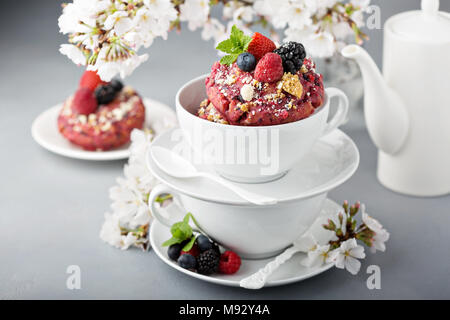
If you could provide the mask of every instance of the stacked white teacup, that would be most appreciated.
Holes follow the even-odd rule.
[[[198,229],[225,247],[237,252],[242,258],[256,259],[274,256],[292,244],[294,240],[307,231],[319,215],[328,192],[348,180],[357,169],[359,162],[359,153],[353,141],[337,128],[347,120],[348,100],[343,91],[333,88],[326,89],[325,103],[306,119],[281,125],[245,127],[207,121],[197,116],[199,105],[206,98],[205,87],[205,75],[186,83],[176,95],[176,107],[180,128],[174,129],[156,138],[151,147],[167,148],[189,160],[200,171],[206,171],[226,179],[239,188],[262,196],[276,199],[276,203],[260,205],[253,203],[226,187],[202,177],[185,179],[177,178],[159,168],[150,149],[148,160],[150,171],[163,183],[152,190],[148,201],[152,212],[158,221],[169,227],[186,213],[191,211],[198,225]],[[155,201],[156,197],[171,193],[181,209],[176,212],[163,212]],[[330,116],[331,98],[337,98],[336,111]]]

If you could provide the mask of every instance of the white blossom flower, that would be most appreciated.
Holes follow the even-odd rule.
[[[65,55],[75,63],[75,64],[80,65],[85,65],[86,63],[86,57],[80,49],[74,45],[68,44],[62,44],[59,50],[61,54]]]
[[[121,62],[117,61],[109,61],[107,54],[112,52],[106,45],[100,51],[96,63],[88,66],[87,70],[97,71],[102,80],[106,81],[110,81],[115,75],[120,74],[121,77],[124,78],[132,73],[140,64],[148,59],[148,54],[140,55],[140,56],[135,54],[126,60]]]
[[[104,218],[105,216],[105,220],[102,226],[100,233],[100,238],[104,241],[111,245],[116,247],[120,247],[121,239],[121,232],[118,217],[109,213],[105,213]]]
[[[307,232],[307,233],[300,238],[301,239],[296,240],[296,248],[301,252],[307,253],[316,249],[318,245],[318,244],[314,236],[309,232]]]
[[[347,269],[351,274],[356,275],[359,271],[361,266],[361,262],[357,259],[361,259],[365,258],[364,248],[356,243],[356,239],[352,238],[341,243],[340,247],[332,251],[329,256],[327,262],[334,262],[336,267],[342,269]]]
[[[58,24],[60,28],[60,32],[64,34],[70,33],[83,32],[88,32],[92,28],[96,26],[96,19],[97,13],[106,10],[110,4],[110,1],[106,0],[98,0],[94,1],[90,0],[74,0],[73,2],[66,5],[63,10],[63,13],[58,20]]]
[[[339,0],[305,0],[305,4],[308,8],[312,14],[316,14],[320,16],[321,16],[325,15],[328,9],[333,7],[338,1]]]
[[[115,247],[123,250],[127,249],[136,242],[137,238],[130,232],[125,236],[121,234],[120,224],[117,216],[109,213],[105,213],[105,220],[100,231],[100,238],[107,243]]]
[[[232,17],[234,21],[243,20],[241,21],[247,22],[251,22],[253,19],[254,14],[255,16],[255,12],[253,8],[249,6],[241,6],[235,10]]]
[[[353,34],[353,30],[351,28],[348,23],[344,22],[334,22],[331,27],[331,31],[337,39],[345,39],[349,36]]]
[[[147,214],[147,222],[150,222],[150,214],[146,200],[146,196],[137,190],[132,188],[128,180],[118,179],[119,185],[110,188],[110,197],[114,202],[110,205],[114,212],[118,216],[120,224],[128,224],[132,228],[139,226],[143,215]]]
[[[188,21],[188,28],[193,31],[200,27],[204,25],[208,19],[209,14],[210,10],[209,4],[207,0],[187,0],[182,4],[180,6],[180,21]]]
[[[131,245],[135,244],[137,237],[130,232],[125,236],[122,236],[121,243],[121,249],[124,250],[128,249]]]
[[[300,262],[303,266],[310,268],[313,268],[322,266],[330,257],[330,245],[318,245],[312,250],[308,251],[307,256],[307,257]]]
[[[381,232],[375,234],[375,235],[372,239],[372,245],[370,248],[371,252],[374,253],[378,250],[379,251],[383,252],[386,250],[385,241],[386,243],[389,239],[390,235],[387,231],[383,229]]]
[[[362,219],[364,223],[369,229],[375,233],[375,235],[373,238],[371,249],[372,252],[380,251],[384,252],[386,249],[385,242],[389,240],[390,234],[383,227],[379,222],[379,221],[373,218],[368,214],[366,212],[363,204],[361,209],[362,213]]]
[[[358,8],[365,9],[370,5],[370,0],[351,0],[350,3],[354,5],[353,6]]]
[[[305,41],[305,44],[308,49],[308,51],[311,55],[316,57],[321,58],[331,57],[335,52],[335,48],[334,37],[328,32],[322,32],[314,34],[309,38]]]
[[[214,18],[210,18],[205,24],[201,34],[202,39],[206,41],[211,39],[211,38],[215,40],[216,43],[219,43],[218,39],[226,38],[227,36],[225,30],[225,26],[218,20]]]
[[[129,160],[130,163],[137,162],[144,163],[147,155],[147,151],[150,144],[154,137],[153,131],[146,129],[142,130],[134,129],[131,133],[130,157]]]
[[[115,35],[120,36],[127,32],[133,27],[133,25],[132,18],[131,20],[128,16],[128,12],[124,11],[117,11],[113,13],[114,14],[108,16],[104,23],[104,26],[105,30],[109,30],[114,29]]]
[[[288,5],[288,1],[286,0],[277,1],[269,0],[256,0],[253,5],[253,7],[256,13],[263,16],[267,16],[270,20],[272,16],[277,16],[278,13],[280,8],[284,5]]]
[[[144,161],[134,161],[124,166],[124,174],[127,180],[133,184],[140,192],[146,194],[156,185],[157,181],[151,173],[147,167]]]
[[[286,21],[288,25],[292,28],[297,29],[301,29],[312,24],[312,20],[311,13],[305,4],[301,2],[293,2],[290,6],[286,6],[282,7],[279,11],[279,17],[280,21]]]

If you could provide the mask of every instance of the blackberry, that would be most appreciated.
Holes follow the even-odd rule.
[[[219,265],[220,260],[220,256],[215,249],[210,249],[200,254],[197,258],[197,270],[200,274],[209,275],[217,272]]]
[[[124,87],[122,82],[121,81],[117,79],[113,79],[110,83],[111,86],[116,92],[120,92],[123,88]]]
[[[240,54],[237,59],[237,65],[242,71],[249,72],[255,69],[256,65],[256,59],[251,53],[245,52],[241,54]]]
[[[302,67],[304,59],[306,58],[306,52],[304,46],[300,43],[294,42],[293,41],[285,43],[275,50],[273,51],[282,57],[283,64],[283,68],[286,73],[294,74]]]
[[[111,85],[107,84],[106,85],[102,85],[97,87],[95,90],[95,96],[99,105],[103,104],[107,104],[112,101],[113,101],[117,94],[115,90]]]

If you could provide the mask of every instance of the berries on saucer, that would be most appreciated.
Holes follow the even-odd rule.
[[[271,83],[277,81],[281,79],[284,73],[283,65],[281,57],[275,53],[271,52],[266,54],[265,54],[263,58],[259,61],[256,67],[254,76],[257,81]]]
[[[220,258],[216,250],[212,249],[210,249],[201,253],[197,258],[197,269],[200,274],[209,275],[217,272],[217,271],[219,267],[219,262]]]
[[[193,255],[189,254],[183,254],[182,256],[181,254],[177,261],[179,266],[180,266],[185,269],[193,270],[196,269],[197,265],[197,261],[195,257]]]
[[[88,115],[95,112],[98,106],[97,101],[92,91],[88,88],[81,87],[83,88],[78,89],[74,96],[73,101],[71,107],[74,113],[82,115]]]
[[[306,52],[304,46],[300,43],[294,42],[293,41],[285,43],[275,50],[273,51],[282,57],[284,72],[294,74],[302,67],[304,59],[306,58]]]
[[[198,257],[200,254],[200,250],[198,246],[199,245],[194,244],[190,250],[188,251],[183,251],[182,249],[180,255],[187,254],[189,254],[195,257]],[[170,247],[169,248],[170,250]]]
[[[254,70],[256,66],[256,59],[252,54],[248,52],[243,52],[245,53],[240,54],[237,59],[237,65],[242,71],[249,72]]]
[[[167,253],[170,259],[176,261],[179,257],[182,250],[183,245],[181,244],[174,244],[170,246],[169,247]]]
[[[257,32],[255,32],[252,37],[252,41],[249,43],[247,51],[253,55],[256,59],[256,60],[260,60],[265,54],[273,51],[277,48],[273,41],[261,34]]]
[[[225,251],[220,257],[219,268],[219,272],[223,273],[224,274],[232,274],[236,273],[239,269],[241,265],[241,259],[235,252],[231,251]]]
[[[209,239],[209,238],[204,235],[199,235],[196,240],[198,246],[201,252],[203,252],[213,248],[213,244]]]

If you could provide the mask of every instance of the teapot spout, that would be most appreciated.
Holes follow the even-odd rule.
[[[380,71],[366,50],[359,46],[355,45],[349,45],[342,50],[342,55],[347,58],[355,60],[359,64],[363,77],[365,98],[364,99],[364,110],[367,128],[372,139],[377,147],[384,152],[388,154],[395,154],[402,148],[408,135],[409,119],[404,102],[396,92],[388,86]]]

